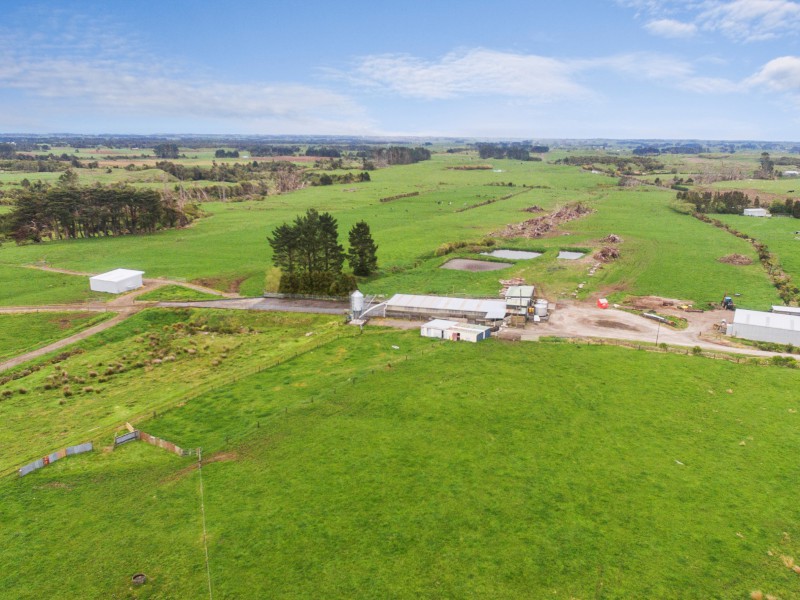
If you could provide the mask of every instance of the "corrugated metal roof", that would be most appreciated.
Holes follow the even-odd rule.
[[[449,328],[449,331],[462,331],[481,332],[479,333],[490,331],[491,329],[490,327],[473,324],[458,323],[454,326]]]
[[[524,286],[509,286],[504,297],[508,298],[532,298],[534,295],[534,286],[530,285],[526,285]]]
[[[452,327],[459,325],[459,323],[452,321],[440,319],[434,319],[422,325],[423,328],[434,329],[440,330],[444,331]]]
[[[505,317],[506,305],[505,301],[497,300],[461,298],[401,294],[396,294],[387,301],[387,307],[402,307],[418,309],[429,309],[456,312],[485,313],[485,319],[501,319]]]
[[[734,316],[733,323],[736,324],[756,326],[768,328],[795,331],[800,331],[800,316],[748,310],[744,309],[736,309]]]
[[[102,281],[117,282],[127,279],[133,276],[139,276],[145,273],[141,271],[119,268],[114,270],[91,277],[90,279]]]
[[[800,315],[800,307],[796,307],[780,306],[776,305],[772,306],[772,313],[783,314],[796,315]]]

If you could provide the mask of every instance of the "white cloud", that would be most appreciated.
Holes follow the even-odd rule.
[[[697,26],[692,23],[687,23],[672,19],[664,19],[650,20],[644,27],[651,33],[658,36],[668,38],[686,38],[691,37],[697,33]]]
[[[760,41],[795,35],[800,31],[800,2],[793,0],[617,0],[619,5],[636,10],[636,16],[647,16],[651,18],[644,26],[650,33],[664,37],[686,37],[699,30],[712,33],[717,32],[735,41],[751,42]]]
[[[424,99],[446,99],[466,95],[494,95],[520,97],[541,101],[548,101],[585,95],[588,91],[572,79],[570,63],[546,56],[510,53],[477,48],[470,50],[450,53],[437,60],[425,60],[408,55],[385,55],[369,56],[360,60],[347,78],[356,83],[379,89],[384,89],[409,97]]]
[[[122,118],[133,116],[171,117],[225,120],[253,124],[283,122],[286,128],[296,131],[322,127],[325,131],[346,132],[361,131],[373,123],[364,116],[364,110],[349,97],[322,87],[290,82],[272,82],[250,83],[226,82],[213,73],[198,73],[196,69],[168,66],[106,28],[99,30],[86,22],[54,24],[52,31],[37,32],[23,41],[12,32],[0,30],[0,88],[23,91],[32,99],[48,100],[53,112],[64,112],[68,103],[84,115],[89,110]],[[31,37],[37,37],[38,41],[31,45]]]
[[[771,39],[787,34],[796,34],[800,25],[800,3],[788,0],[735,0],[731,2],[714,2],[699,14],[698,21],[703,30],[719,31],[731,38],[752,41]]]
[[[745,81],[750,87],[757,88],[765,88],[768,90],[778,92],[793,92],[800,93],[800,57],[794,56],[784,56],[772,60],[765,64],[759,71]]]

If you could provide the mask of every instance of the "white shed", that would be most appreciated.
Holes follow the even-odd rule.
[[[520,285],[516,286],[509,286],[505,294],[505,298],[507,310],[514,314],[527,314],[530,307],[533,303],[534,291],[534,286],[530,285]]]
[[[460,324],[458,322],[440,319],[434,319],[422,325],[420,330],[421,336],[439,339],[444,339],[446,331],[453,327],[454,327]]]
[[[446,338],[455,341],[467,341],[473,343],[490,338],[491,328],[485,326],[470,324],[463,324],[459,323],[445,331]]]
[[[747,208],[743,210],[743,216],[760,217],[769,217],[770,214],[767,209],[763,208]]]
[[[740,309],[736,309],[733,320],[727,327],[726,333],[732,336],[750,340],[793,345],[800,346],[800,316]]]
[[[785,177],[796,177],[800,176],[800,171],[794,170],[785,170],[787,171],[783,171],[782,175]]]
[[[143,284],[142,277],[144,273],[143,271],[132,270],[119,268],[105,273],[90,277],[90,290],[95,291],[118,294],[140,288]]]

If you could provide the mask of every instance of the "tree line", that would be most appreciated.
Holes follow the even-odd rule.
[[[694,212],[704,214],[708,213],[725,214],[741,214],[745,208],[763,206],[757,196],[752,202],[748,195],[738,190],[733,191],[717,192],[706,191],[702,192],[694,191],[679,191],[676,196],[678,201],[689,204]],[[790,215],[796,218],[800,218],[800,200],[788,198],[782,201],[777,199],[767,207],[772,214],[783,214]]]
[[[355,275],[367,276],[377,271],[377,246],[372,238],[368,224],[364,221],[355,224],[349,234],[349,248],[346,253],[338,238],[338,221],[327,212],[321,213],[314,209],[310,209],[303,215],[298,215],[291,224],[285,223],[275,228],[267,239],[273,251],[273,264],[281,270],[279,289],[281,293],[344,295],[358,287],[355,277],[342,271],[346,258]]]
[[[195,206],[182,204],[174,195],[164,195],[152,189],[137,189],[129,186],[87,187],[64,185],[49,187],[37,183],[18,194],[15,209],[4,218],[4,229],[17,243],[32,242],[41,242],[45,239],[67,239],[147,233],[151,233],[159,229],[185,226],[200,214]]]
[[[480,158],[485,159],[493,158],[496,159],[510,159],[524,161],[530,161],[535,159],[529,153],[545,153],[549,151],[549,146],[512,143],[514,144],[500,143],[478,143],[476,145]]]

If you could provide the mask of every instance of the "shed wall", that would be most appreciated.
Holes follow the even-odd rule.
[[[729,325],[727,331],[728,335],[750,340],[774,343],[789,344],[800,346],[800,332],[783,329],[778,329],[754,325],[740,324],[734,323]]]

